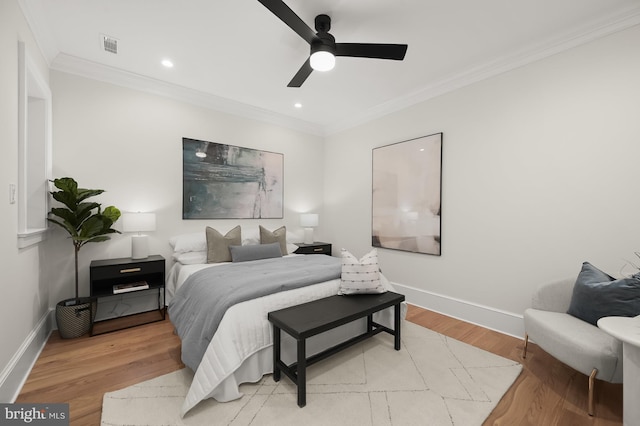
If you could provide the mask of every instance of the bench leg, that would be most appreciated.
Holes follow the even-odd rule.
[[[394,342],[394,346],[395,350],[401,350],[401,320],[400,304],[396,304],[394,307],[394,338],[395,336]]]
[[[303,339],[299,339],[297,342],[297,371],[296,378],[297,376],[298,398],[298,406],[303,408],[306,404],[306,341]]]
[[[594,394],[595,378],[597,374],[598,370],[594,368],[591,373],[589,377],[588,392],[588,412],[589,416],[593,416],[594,414]]]
[[[281,332],[280,328],[274,325],[273,328],[273,343],[274,347],[273,354],[273,378],[276,383],[280,380],[280,372],[279,363],[281,356]]]

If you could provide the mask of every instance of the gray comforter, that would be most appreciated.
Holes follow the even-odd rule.
[[[339,278],[341,274],[341,262],[338,258],[322,255],[309,255],[268,259],[221,265],[201,270],[189,277],[176,293],[168,308],[169,316],[182,342],[182,360],[191,370],[196,371],[212,338],[227,309],[235,304],[274,293],[310,285]]]

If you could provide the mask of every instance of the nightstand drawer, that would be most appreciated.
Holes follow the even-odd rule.
[[[164,273],[165,265],[164,259],[153,260],[153,256],[141,261],[133,261],[129,259],[113,259],[105,261],[92,261],[90,267],[93,280],[106,279],[115,279],[121,277],[129,277],[157,273]]]
[[[293,253],[300,254],[320,254],[331,255],[332,249],[332,245],[329,243],[317,242],[309,244],[301,243],[297,243],[299,248]]]

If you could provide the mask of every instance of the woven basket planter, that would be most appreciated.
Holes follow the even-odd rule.
[[[56,321],[59,333],[62,338],[74,338],[79,337],[87,333],[91,330],[97,309],[97,298],[85,297],[83,298],[75,298],[63,300],[56,305]]]

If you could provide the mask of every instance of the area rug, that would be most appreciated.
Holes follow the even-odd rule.
[[[293,425],[431,425],[481,425],[523,369],[518,363],[476,348],[404,320],[402,331],[402,347],[400,351],[393,350],[393,336],[382,333],[311,366],[307,371],[307,405],[303,408],[298,408],[296,388],[285,375],[277,384],[270,375],[264,376],[258,383],[242,385],[243,398],[223,404],[211,399],[202,402],[180,419],[180,409],[193,376],[189,369],[183,369],[103,396],[102,425]]]

